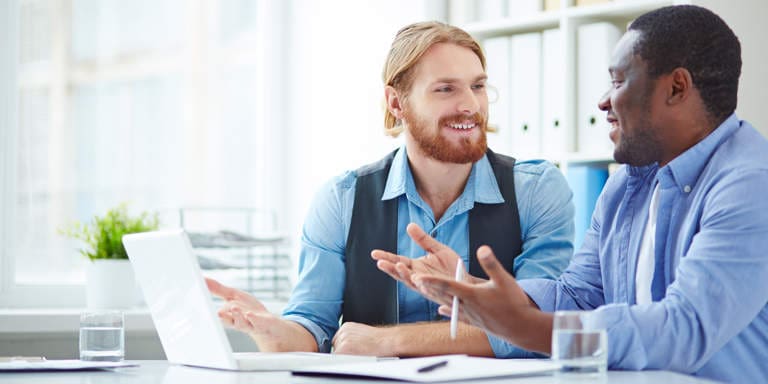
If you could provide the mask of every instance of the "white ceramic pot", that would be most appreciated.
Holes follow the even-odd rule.
[[[86,288],[86,300],[88,309],[123,309],[133,307],[136,302],[136,284],[132,267],[129,260],[113,259],[99,259],[87,263],[86,277],[87,281]]]

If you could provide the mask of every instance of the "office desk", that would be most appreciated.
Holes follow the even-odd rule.
[[[309,377],[292,376],[289,372],[232,372],[173,365],[169,365],[166,361],[151,360],[149,361],[137,361],[139,367],[117,369],[113,371],[55,372],[0,373],[0,381],[4,384],[101,384],[159,383],[166,384],[208,384],[212,383],[223,384],[285,384],[374,383],[378,384],[394,382],[390,381]],[[510,384],[521,383],[543,384],[592,383],[653,384],[678,384],[711,383],[713,382],[672,372],[660,371],[631,372],[627,371],[609,371],[604,380],[565,380],[552,376],[544,376],[520,378],[509,378],[469,381],[474,383],[491,384],[506,383]]]

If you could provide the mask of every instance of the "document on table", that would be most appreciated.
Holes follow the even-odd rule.
[[[294,375],[311,376],[365,377],[396,380],[415,382],[438,382],[500,377],[529,376],[548,373],[560,369],[558,364],[548,360],[524,359],[503,359],[472,357],[464,355],[446,355],[422,358],[414,358],[368,363],[344,364],[310,367],[292,371]]]
[[[0,362],[0,372],[39,371],[71,371],[94,370],[113,368],[129,367],[138,366],[136,363],[122,362],[94,361],[68,360],[49,360],[35,361],[13,360],[14,361]]]

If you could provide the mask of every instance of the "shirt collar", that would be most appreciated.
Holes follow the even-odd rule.
[[[473,165],[474,181],[474,201],[479,203],[488,204],[496,204],[503,203],[504,201],[494,173],[486,154],[478,162]],[[472,176],[471,174],[469,182],[472,182]]]
[[[396,152],[391,165],[387,179],[385,188],[381,200],[389,200],[406,193],[406,180],[412,178],[409,167],[405,146],[401,146],[399,150]]]
[[[477,202],[487,204],[495,204],[504,202],[494,174],[489,161],[485,154],[480,160],[473,164],[472,170],[468,179],[467,184],[459,199]],[[406,193],[409,188],[415,191],[415,185],[407,158],[407,150],[404,144],[394,156],[384,191],[382,195],[382,200],[387,200],[395,198]]]
[[[740,121],[736,115],[732,114],[717,128],[702,140],[669,162],[666,166],[659,169],[656,163],[650,165],[637,167],[629,166],[628,171],[631,177],[641,178],[658,169],[657,178],[663,188],[675,186],[682,192],[690,192],[707,163],[712,154],[719,146],[723,142],[733,135],[740,126]]]
[[[737,116],[734,113],[712,132],[702,140],[669,162],[666,166],[661,168],[659,180],[663,187],[668,176],[676,186],[683,192],[690,192],[691,188],[695,185],[708,160],[719,146],[726,140],[734,134],[741,124]],[[670,176],[665,175],[669,173]]]

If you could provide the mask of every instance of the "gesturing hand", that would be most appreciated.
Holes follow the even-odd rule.
[[[248,319],[251,315],[259,314],[263,315],[269,313],[262,303],[251,295],[245,292],[225,285],[213,279],[206,278],[206,283],[211,293],[223,299],[225,302],[218,312],[219,316],[224,324],[232,328],[248,333],[256,331]]]
[[[451,304],[454,296],[459,297],[460,307],[459,315],[461,320],[480,327],[500,336],[521,347],[542,352],[549,353],[551,336],[552,322],[551,314],[540,312],[517,283],[515,278],[506,271],[493,254],[489,246],[483,246],[478,249],[477,255],[480,264],[490,279],[484,282],[456,282],[450,277],[421,273],[414,273],[412,278],[419,291],[426,297],[440,304],[439,312],[445,316],[451,316]]]
[[[226,286],[213,279],[206,278],[206,282],[210,291],[226,301],[218,313],[223,323],[230,327],[249,334],[254,340],[261,351],[291,351],[295,350],[316,351],[317,345],[314,339],[305,328],[298,324],[270,313],[261,302],[249,294],[240,290]]]
[[[414,259],[381,250],[373,250],[371,255],[377,262],[377,267],[395,279],[402,282],[412,289],[418,290],[412,280],[413,273],[451,278],[455,275],[455,270],[459,256],[455,251],[434,239],[421,229],[417,224],[412,223],[407,226],[407,233],[414,241],[428,253],[424,256]]]

